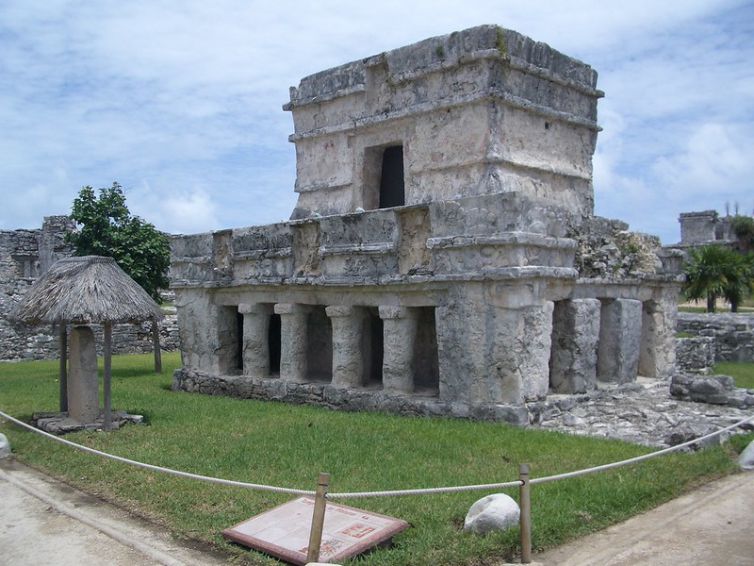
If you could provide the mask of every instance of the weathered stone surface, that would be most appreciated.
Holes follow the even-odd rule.
[[[503,532],[519,525],[520,511],[518,503],[506,494],[493,494],[480,499],[473,504],[466,515],[464,523],[464,531],[471,532],[478,535],[485,535],[492,532]]]
[[[261,377],[266,377],[270,375],[270,358],[268,334],[270,323],[270,318],[273,313],[273,304],[239,304],[238,311],[243,317],[243,343],[242,347],[243,369],[243,374]]]
[[[687,374],[676,374],[672,380],[670,391],[674,397],[681,399],[720,405],[730,405],[743,408],[754,406],[754,394],[744,389],[736,388],[734,379],[730,376],[718,375],[706,377]]]
[[[4,459],[11,456],[11,448],[10,443],[8,439],[4,434],[0,433],[0,459]]]
[[[356,307],[330,306],[325,309],[332,322],[333,344],[333,373],[332,382],[334,386],[345,387],[362,386],[365,382],[365,371],[362,354],[364,321],[365,314],[364,310]]]
[[[738,462],[741,469],[748,471],[754,470],[754,440],[747,445],[747,446],[742,452],[739,456]]]
[[[67,385],[69,416],[80,423],[89,423],[94,421],[99,413],[98,375],[96,349],[92,329],[86,326],[77,326],[72,329],[69,340],[69,371]]]
[[[637,375],[640,351],[641,323],[642,306],[640,301],[629,299],[604,300],[601,307],[597,370],[598,379],[605,382],[627,383],[634,380]]]
[[[382,379],[385,392],[392,393],[412,393],[414,389],[413,377],[414,373],[414,353],[417,334],[417,316],[414,310],[403,307],[380,306],[379,311],[380,317],[383,321],[384,329],[384,347],[385,355],[383,361]]]
[[[680,400],[670,396],[668,381],[642,378],[638,382],[624,385],[612,385],[600,384],[598,389],[582,395],[550,395],[546,401],[528,404],[532,426],[574,434],[616,439],[657,447],[665,447],[703,436],[739,421],[749,416],[751,409],[744,409],[736,406],[716,405]],[[731,432],[731,434],[754,430],[754,422]],[[716,437],[711,441],[719,443],[722,438]]]
[[[596,299],[565,300],[555,303],[553,318],[553,344],[550,361],[550,388],[557,393],[582,393],[596,386],[597,349],[600,320],[600,301]]]
[[[712,372],[712,367],[715,363],[715,359],[714,338],[707,336],[701,336],[690,338],[678,338],[676,342],[676,361],[678,370],[685,373],[689,373],[708,374]]]

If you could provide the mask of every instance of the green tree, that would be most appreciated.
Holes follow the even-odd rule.
[[[747,253],[754,250],[754,218],[748,216],[736,215],[731,218],[731,227],[737,239],[737,247],[740,252]]]
[[[101,255],[113,257],[120,267],[150,294],[157,302],[161,302],[158,290],[168,288],[167,272],[169,265],[170,253],[168,236],[158,230],[151,224],[136,216],[132,216],[126,205],[126,198],[120,185],[116,182],[109,188],[100,188],[98,197],[91,186],[83,187],[74,201],[70,217],[78,223],[79,229],[67,236],[67,240],[74,246],[76,255]]]
[[[715,312],[715,303],[717,298],[724,297],[731,305],[731,310],[736,313],[739,303],[751,292],[754,281],[754,261],[751,256],[744,256],[728,248],[716,244],[693,249],[689,253],[689,257],[684,267],[686,278],[684,293],[687,299],[691,300],[706,299],[707,305],[707,312]]]

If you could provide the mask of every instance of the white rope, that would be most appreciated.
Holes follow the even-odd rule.
[[[315,491],[287,488],[229,480],[185,472],[141,462],[110,454],[75,443],[40,430],[14,418],[1,411],[0,416],[27,429],[80,450],[124,463],[177,476],[218,484],[255,490],[289,494],[315,496]],[[529,484],[539,484],[591,474],[636,463],[676,451],[711,438],[738,427],[754,419],[754,414],[734,424],[714,432],[678,445],[621,461],[561,474],[531,479]],[[398,490],[331,493],[327,494],[327,499],[349,498],[386,497],[436,494],[511,488],[523,485],[521,479],[508,482],[486,484]]]
[[[530,479],[530,484],[538,484],[561,480],[599,472],[636,463],[676,451],[711,438],[738,427],[754,419],[754,414],[732,425],[698,438],[671,447],[621,461],[576,471],[549,476]]]
[[[181,471],[141,462],[100,451],[59,437],[36,428],[28,424],[18,420],[0,410],[0,416],[18,425],[56,441],[85,452],[97,455],[123,463],[155,471],[186,478],[218,484],[255,490],[298,495],[315,495],[314,491],[280,487],[229,480]]]
[[[452,493],[498,489],[502,489],[521,486],[523,482],[520,479],[503,483],[455,486],[432,488],[408,489],[402,490],[355,492],[327,493],[327,499],[350,498],[384,497]]]

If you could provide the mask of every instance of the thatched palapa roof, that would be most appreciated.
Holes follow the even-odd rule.
[[[154,300],[109,257],[97,256],[83,256],[60,259],[33,284],[14,312],[14,318],[29,323],[78,323],[85,324],[111,322],[135,322],[163,317],[160,308]]]

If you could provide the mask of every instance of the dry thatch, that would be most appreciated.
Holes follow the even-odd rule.
[[[58,260],[50,269],[35,282],[16,309],[13,318],[29,323],[63,323],[68,322],[85,324],[109,322],[135,322],[162,317],[161,310],[155,301],[109,257],[95,256],[82,256]]]

